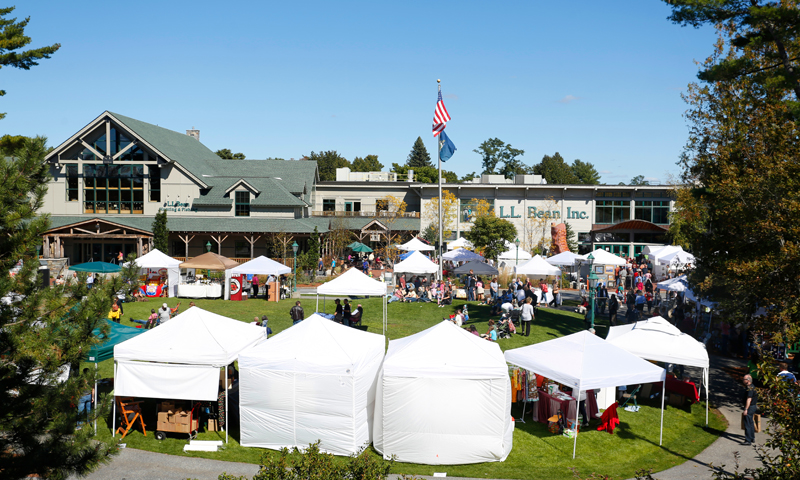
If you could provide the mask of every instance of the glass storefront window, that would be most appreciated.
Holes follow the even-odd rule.
[[[78,201],[79,184],[78,169],[78,165],[66,165],[66,187],[67,201]]]
[[[595,249],[602,249],[619,256],[624,257],[629,257],[629,245],[611,245],[595,244]]]
[[[608,200],[596,200],[596,208],[595,223],[600,224],[613,224],[622,222],[630,219],[630,201]]]
[[[84,165],[84,213],[108,213],[143,214],[143,187],[144,169],[143,165]]]
[[[634,211],[635,219],[647,221],[652,223],[665,225],[669,223],[668,215],[669,213],[669,201],[636,201]]]
[[[322,207],[322,211],[325,212],[333,212],[335,211],[336,203],[335,199],[323,199]],[[380,212],[380,208],[379,206],[379,210]]]

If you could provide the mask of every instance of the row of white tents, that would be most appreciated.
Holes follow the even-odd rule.
[[[706,351],[661,319],[652,319],[630,326],[614,327],[607,341],[585,331],[503,353],[498,346],[444,321],[412,336],[390,341],[386,352],[384,336],[346,327],[316,315],[266,340],[264,329],[193,307],[157,328],[115,346],[115,395],[123,396],[216,401],[221,369],[238,359],[240,372],[241,445],[274,449],[303,447],[320,439],[321,450],[339,455],[351,455],[370,442],[386,457],[405,462],[429,464],[461,464],[504,460],[512,449],[514,424],[511,415],[511,386],[507,364],[519,365],[580,391],[665,380],[665,371],[642,358],[709,368]]]

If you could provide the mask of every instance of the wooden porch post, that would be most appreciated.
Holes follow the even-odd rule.
[[[223,237],[221,235],[217,237],[211,235],[211,238],[217,242],[218,246],[218,255],[221,255],[221,245],[224,241],[224,240],[228,238],[228,235],[227,235]]]
[[[250,258],[253,259],[254,257],[254,245],[261,237],[260,235],[257,237],[251,235],[250,237],[244,236],[244,239],[250,243]]]

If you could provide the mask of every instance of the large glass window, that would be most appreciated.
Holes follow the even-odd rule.
[[[246,191],[235,191],[235,216],[240,217],[240,216],[249,217],[250,215],[250,192]]]
[[[481,201],[462,201],[459,210],[460,221],[466,223],[472,223],[480,211],[486,208],[484,204],[488,204],[488,210],[494,213],[494,199],[485,199]]]
[[[84,213],[106,213],[143,214],[143,197],[144,165],[84,165]]]
[[[596,208],[595,223],[600,224],[613,224],[622,222],[630,219],[630,201],[608,200],[596,200]]]
[[[630,192],[626,191],[597,191],[594,195],[598,198],[630,198]]]
[[[629,245],[609,245],[595,244],[595,249],[602,249],[606,251],[622,257],[629,257]]]
[[[154,166],[149,166],[149,201],[154,202],[161,202],[161,197],[160,192],[161,190],[160,167]]]
[[[644,190],[638,190],[635,194],[635,198],[665,198],[669,196],[666,191],[657,190],[653,191],[653,190],[642,191]]]
[[[668,216],[669,212],[669,201],[652,201],[646,200],[644,201],[637,201],[635,205],[635,219],[639,220],[643,220],[657,224],[668,224],[669,222]]]
[[[634,233],[633,235],[635,243],[643,243],[666,244],[666,237],[664,233]]]
[[[78,165],[66,165],[66,189],[67,201],[73,202],[74,201],[78,201],[79,184],[78,171]]]
[[[335,211],[336,203],[335,199],[323,199],[322,210],[324,212],[333,212]]]

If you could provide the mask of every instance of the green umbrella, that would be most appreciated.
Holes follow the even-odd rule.
[[[346,248],[348,248],[352,249],[360,245],[364,245],[359,242],[356,241],[348,245],[347,246]]]
[[[354,252],[363,253],[369,253],[374,251],[369,247],[363,244],[359,243],[356,247],[351,247]]]
[[[86,263],[79,264],[70,267],[70,270],[75,271],[81,272],[100,273],[112,273],[121,271],[121,266],[110,263],[104,262],[88,262]]]

